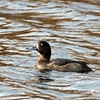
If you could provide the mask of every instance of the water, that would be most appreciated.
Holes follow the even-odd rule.
[[[64,100],[69,99],[73,100],[78,99],[78,100],[87,99],[100,99],[100,1],[98,0],[92,1],[94,0],[80,0],[82,1],[74,0],[46,0],[42,1],[32,0],[0,0],[0,100],[10,100],[14,99],[27,100]],[[87,62],[94,71],[87,74],[76,73],[70,72],[60,72],[54,71],[42,73],[38,71],[35,67],[35,63],[40,55],[34,51],[29,51],[25,48],[30,47],[38,42],[40,40],[45,40],[49,42],[51,46],[52,50],[52,58],[61,58],[59,57],[67,58],[75,60],[81,60]]]

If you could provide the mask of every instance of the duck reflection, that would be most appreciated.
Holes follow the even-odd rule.
[[[39,83],[43,83],[52,81],[54,80],[50,78],[50,72],[48,71],[49,72],[45,71],[39,71],[38,75],[36,77],[37,82]]]

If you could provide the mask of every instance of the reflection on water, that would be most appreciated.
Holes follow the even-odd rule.
[[[83,0],[79,1],[79,0],[50,0],[52,1],[46,0],[42,1],[32,0],[1,0],[0,3],[0,99],[8,100],[13,99],[19,99],[21,100],[26,99],[53,100],[58,99],[56,100],[69,99],[73,100],[78,99],[100,99],[100,81],[99,83],[100,77],[100,9],[99,4],[100,6],[100,1],[98,0],[92,1],[94,0],[87,0],[89,1]],[[26,48],[31,46],[41,39],[48,41],[51,45],[52,49],[52,58],[60,57],[78,60],[86,61],[89,65],[95,72],[91,72],[87,74],[74,73],[53,71],[49,72],[45,72],[43,73],[38,71],[35,67],[35,63],[39,56],[38,52],[31,52],[26,50]]]

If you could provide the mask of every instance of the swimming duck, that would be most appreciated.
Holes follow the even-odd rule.
[[[40,57],[36,63],[36,69],[37,67],[40,71],[45,70],[50,70],[48,71],[53,70],[68,72],[82,72],[80,73],[89,72],[93,70],[91,69],[87,66],[87,63],[80,61],[76,61],[68,59],[59,58],[50,60],[51,56],[51,48],[48,42],[44,41],[39,41],[37,44],[37,46],[34,46],[31,48],[27,50],[35,50],[39,52],[40,53]]]

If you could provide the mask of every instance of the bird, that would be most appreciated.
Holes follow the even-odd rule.
[[[88,67],[86,62],[73,60],[69,59],[61,58],[50,59],[51,57],[51,49],[50,45],[47,41],[41,40],[39,41],[38,41],[37,45],[32,47],[33,48],[28,48],[28,50],[34,50],[40,53],[40,56],[35,65],[36,65],[36,68],[41,71],[49,71],[53,70],[65,72],[76,72],[83,73],[87,73],[91,71],[94,71],[89,67]]]

